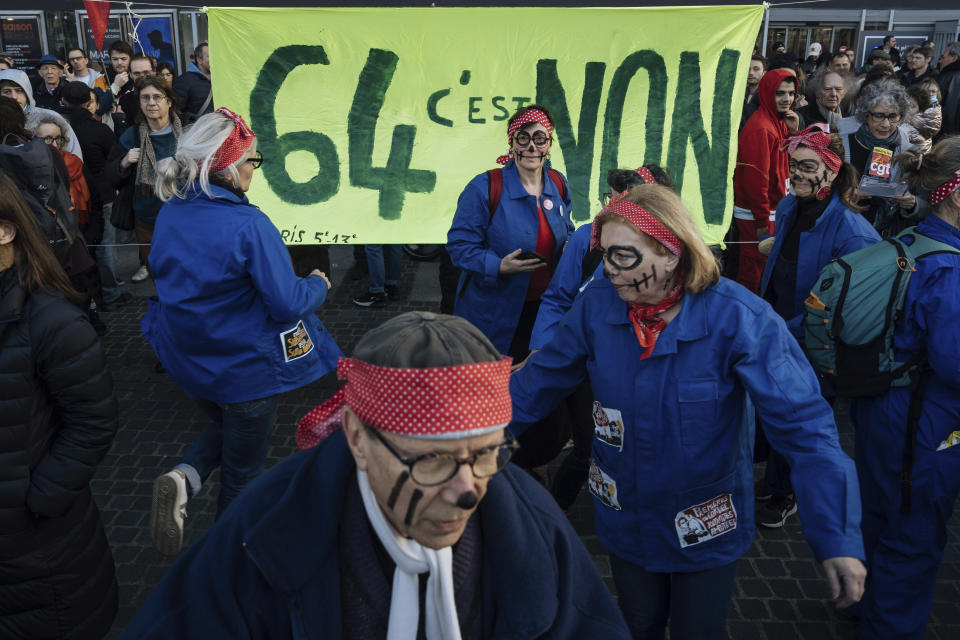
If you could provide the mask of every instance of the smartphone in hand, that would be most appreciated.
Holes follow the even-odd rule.
[[[539,254],[533,251],[522,251],[517,257],[517,259],[524,260],[528,260],[537,259],[542,262],[547,262],[546,258]]]

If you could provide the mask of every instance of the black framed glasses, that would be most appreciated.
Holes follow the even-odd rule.
[[[532,141],[536,147],[542,147],[546,146],[548,142],[552,140],[552,136],[547,135],[544,131],[537,131],[532,135],[525,131],[519,131],[514,134],[514,140],[517,145],[522,146],[527,146]]]
[[[635,247],[629,246],[612,246],[605,249],[601,247],[604,261],[615,268],[619,271],[628,271],[634,269],[642,263],[643,257],[641,253]]]
[[[264,158],[261,152],[257,150],[254,156],[247,158],[245,162],[251,163],[254,169],[259,169],[262,165],[264,161]]]
[[[364,425],[369,432],[399,461],[408,468],[411,478],[419,484],[425,486],[437,486],[450,480],[458,473],[461,466],[465,464],[469,465],[475,477],[480,478],[490,477],[505,467],[520,445],[507,433],[502,443],[482,448],[470,455],[462,458],[447,454],[431,453],[414,457],[403,457],[375,428]]]
[[[898,113],[883,113],[870,111],[868,114],[874,121],[879,122],[886,120],[892,124],[897,122],[901,119],[901,115]]]

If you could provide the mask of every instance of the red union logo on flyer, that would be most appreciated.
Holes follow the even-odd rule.
[[[714,538],[737,528],[737,516],[731,494],[727,493],[702,503],[688,507],[677,513],[675,520],[675,526],[681,548],[701,543]]]
[[[874,147],[868,172],[872,176],[880,178],[889,178],[891,174],[892,155],[892,151],[882,147]]]

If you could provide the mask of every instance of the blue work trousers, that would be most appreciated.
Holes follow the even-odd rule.
[[[918,437],[912,474],[911,507],[909,515],[901,513],[901,474],[906,422],[884,415],[884,408],[867,402],[851,402],[851,416],[856,427],[855,455],[863,507],[861,528],[863,533],[868,572],[865,592],[858,609],[859,619],[856,635],[857,640],[902,640],[922,638],[930,615],[939,568],[948,536],[947,526],[960,490],[960,444],[937,452]]]

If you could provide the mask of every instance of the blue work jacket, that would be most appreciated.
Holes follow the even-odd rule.
[[[297,454],[270,470],[245,489],[210,530],[175,562],[121,637],[125,639],[210,638],[286,638],[336,640],[342,636],[339,547],[339,528],[345,495],[356,468],[342,432],[337,432],[317,447]],[[483,638],[513,639],[630,638],[618,608],[573,528],[548,493],[526,473],[511,465],[492,478],[475,516],[481,518]]]
[[[448,233],[447,249],[454,265],[462,270],[458,287],[454,313],[468,320],[480,329],[502,353],[506,353],[511,345],[525,300],[531,276],[529,272],[500,275],[499,270],[502,258],[517,249],[535,251],[539,226],[538,199],[525,191],[513,160],[503,170],[503,186],[499,205],[491,217],[489,209],[489,179],[486,172],[476,176],[461,193],[452,225]],[[542,207],[556,242],[552,263],[556,265],[569,235],[573,232],[570,211],[569,187],[566,198],[562,200],[555,184],[546,174],[548,164],[544,166]]]
[[[847,208],[840,199],[839,194],[834,193],[829,204],[809,231],[801,233],[798,254],[796,286],[792,317],[785,319],[790,332],[803,344],[803,326],[804,302],[823,269],[829,262],[880,241],[880,236],[870,223],[860,214]],[[797,198],[789,193],[778,205],[776,212],[777,228],[774,244],[767,259],[761,282],[760,293],[762,298],[770,283],[777,260],[797,210]]]
[[[956,468],[960,473],[960,449],[958,444],[936,451],[952,432],[960,430],[960,255],[941,253],[917,260],[905,297],[904,319],[895,328],[893,342],[896,360],[904,362],[924,353],[931,370],[924,391],[918,428],[918,457],[941,452],[958,460]],[[879,397],[857,399],[857,414],[889,426],[892,432],[905,433],[910,396],[909,388],[892,388]],[[932,214],[917,226],[917,231],[960,250],[960,231]],[[899,465],[903,438],[891,452],[892,463]]]
[[[529,348],[533,350],[542,348],[552,337],[560,321],[572,305],[579,292],[593,279],[602,277],[602,264],[598,266],[592,275],[584,281],[582,271],[583,261],[590,248],[592,222],[583,225],[574,232],[568,241],[548,287],[541,298],[541,304],[532,333]]]
[[[692,572],[730,564],[747,551],[755,534],[753,482],[754,405],[763,419],[771,445],[788,459],[806,536],[818,561],[842,555],[863,558],[858,483],[853,463],[840,449],[832,410],[819,393],[818,381],[793,336],[767,303],[726,278],[700,293],[683,295],[681,310],[659,337],[651,356],[645,361],[624,303],[607,279],[593,281],[576,300],[551,341],[528,359],[525,367],[510,377],[516,432],[543,417],[589,375],[595,399],[593,461],[588,484],[594,496],[597,536],[611,552],[652,572]]]
[[[316,276],[297,278],[279,232],[266,215],[245,198],[219,186],[211,185],[212,198],[195,187],[185,199],[175,198],[164,204],[156,221],[149,260],[157,292],[140,327],[171,378],[192,395],[219,403],[237,403],[266,397],[309,384],[335,368],[341,352],[326,329],[313,312],[323,304],[327,293],[326,281]]]

